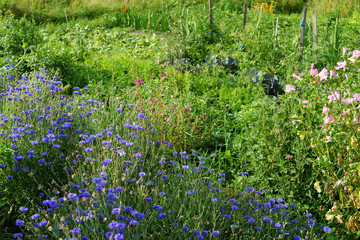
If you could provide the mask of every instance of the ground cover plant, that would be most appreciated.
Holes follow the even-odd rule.
[[[359,29],[359,13],[356,1],[347,1],[348,9],[342,3],[329,10],[333,3],[307,2],[308,10],[303,58],[299,62],[300,19],[304,1],[248,2],[247,22],[244,28],[242,19],[244,3],[240,1],[213,1],[214,39],[209,38],[208,1],[124,1],[108,1],[97,11],[97,1],[57,1],[50,5],[45,1],[28,1],[19,7],[5,0],[0,5],[5,8],[0,14],[0,45],[2,108],[0,112],[3,126],[0,154],[1,167],[0,214],[1,238],[16,236],[20,238],[67,238],[94,237],[94,232],[109,236],[142,238],[150,233],[169,237],[171,229],[182,237],[202,238],[201,229],[205,229],[211,239],[213,231],[221,237],[237,239],[253,236],[264,238],[328,238],[357,239],[359,234],[358,205],[357,98]],[[309,16],[314,12],[318,14],[318,30],[317,47],[313,46],[312,20]],[[267,226],[267,208],[269,201],[280,213]],[[111,232],[109,219],[116,221],[124,228]],[[290,227],[296,217],[299,223],[300,234]],[[200,202],[209,212],[194,208],[194,202]],[[276,18],[279,22],[278,37],[274,38]],[[114,208],[119,208],[121,217],[110,212]],[[127,205],[142,214],[126,211]],[[260,223],[262,231],[251,226]],[[37,212],[42,218],[31,219]],[[157,204],[165,211],[153,209]],[[235,201],[238,209],[230,209]],[[149,195],[154,202],[145,201]],[[267,191],[253,191],[251,187]],[[117,176],[116,170],[126,175]],[[275,223],[282,224],[278,230]],[[171,223],[180,223],[178,228]]]

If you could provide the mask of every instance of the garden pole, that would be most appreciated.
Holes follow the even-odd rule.
[[[275,58],[276,44],[277,39],[278,31],[279,18],[277,16],[275,31],[274,47],[274,64],[275,62]]]
[[[304,7],[303,10],[303,15],[301,23],[301,30],[300,47],[300,54],[299,61],[303,60],[302,59],[304,43],[305,30],[306,22],[306,17],[307,7]]]
[[[244,29],[246,24],[247,10],[247,3],[245,3],[244,12],[243,27],[243,31]]]
[[[313,16],[313,46],[315,53],[315,62],[317,59],[317,17],[315,13]]]
[[[213,7],[212,4],[212,0],[209,0],[209,9],[210,17],[209,21],[210,25],[210,41],[214,40],[213,39],[213,32],[212,30],[213,26],[213,22],[212,7]]]
[[[183,24],[183,20],[182,22],[183,16],[180,16],[180,20],[181,28],[182,36],[184,35]]]
[[[67,25],[68,25],[68,20],[66,10],[64,9],[65,16]]]

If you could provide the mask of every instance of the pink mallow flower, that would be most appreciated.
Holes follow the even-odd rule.
[[[289,92],[297,90],[293,87],[295,86],[290,85],[286,85],[285,89],[286,87],[285,92]]]
[[[352,63],[353,62],[358,58],[360,57],[360,51],[358,50],[354,50],[353,53],[352,57],[349,59]]]
[[[354,94],[353,98],[354,96],[354,100],[359,101],[360,101],[360,94],[359,93],[355,93],[357,94]]]
[[[310,71],[310,75],[317,76],[318,74],[318,70],[317,69],[313,69],[314,64],[312,64],[311,67]]]
[[[323,68],[321,72],[320,72],[318,76],[320,77],[320,81],[324,80],[328,80],[327,79],[328,72],[326,68]]]
[[[334,68],[337,70],[341,69],[345,67],[347,63],[347,61],[343,61],[345,62],[340,62],[336,63],[338,64],[338,67]]]
[[[325,106],[323,106],[323,114],[325,114],[330,111],[330,108],[329,108]]]
[[[343,56],[346,54],[347,48],[343,48]]]
[[[332,102],[336,102],[334,101],[340,100],[340,92],[336,91],[334,92],[332,92],[331,95],[328,96],[329,101],[330,103]]]
[[[294,73],[292,76],[293,77],[299,80],[303,80],[301,78]]]
[[[329,116],[326,116],[324,119],[325,126],[328,126],[330,122],[331,123],[335,121],[332,114],[329,114]]]
[[[334,77],[335,78],[339,78],[339,76],[335,73],[337,72],[331,71],[330,72],[330,78]]]
[[[345,98],[347,99],[342,98],[341,101],[347,103],[347,104],[351,104],[352,103],[354,99],[352,98]]]

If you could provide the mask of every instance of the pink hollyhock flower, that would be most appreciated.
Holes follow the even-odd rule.
[[[285,92],[289,92],[297,90],[291,85],[286,85],[286,87]]]
[[[313,69],[314,64],[312,64],[311,67],[310,71],[310,75],[317,76],[318,74],[318,70],[317,69]]]
[[[359,101],[360,101],[360,94],[359,93],[355,93],[357,94],[354,94],[354,100]]]
[[[325,80],[327,80],[328,75],[327,77],[328,72],[326,68],[323,68],[321,72],[320,72],[318,76],[320,77],[320,81]]]
[[[329,110],[330,112],[330,108],[329,108],[325,106],[323,106],[323,114],[326,114]]]
[[[293,77],[299,80],[303,80],[301,78],[294,73],[292,76]]]
[[[347,48],[343,48],[343,56],[346,54]]]
[[[334,77],[335,78],[339,78],[339,76],[335,73],[337,72],[331,71],[330,72],[330,78]]]

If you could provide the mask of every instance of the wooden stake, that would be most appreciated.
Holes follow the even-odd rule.
[[[275,33],[274,46],[274,50],[276,47],[276,43],[277,39],[278,31],[279,18],[277,16],[276,24]]]
[[[180,20],[181,28],[182,36],[184,35],[183,24],[183,20],[182,22],[183,16],[180,16]]]
[[[317,59],[317,17],[314,13],[313,18],[313,46],[315,53],[315,59]]]
[[[300,54],[299,61],[303,60],[302,59],[304,43],[305,31],[306,21],[306,17],[307,7],[304,7],[303,10],[303,15],[301,25],[301,30],[300,47]]]
[[[243,27],[243,31],[244,29],[246,24],[247,10],[247,3],[246,2],[244,8],[244,12]]]
[[[68,25],[68,20],[66,10],[64,9],[65,16],[67,25]]]
[[[210,17],[209,21],[210,25],[210,41],[214,40],[213,39],[213,32],[212,30],[213,26],[213,22],[212,7],[213,7],[212,4],[212,0],[209,0],[209,9]]]
[[[274,46],[274,56],[273,54],[274,58],[274,64],[275,62],[275,58],[276,44],[278,32],[278,27],[279,19],[277,16],[275,31]]]

